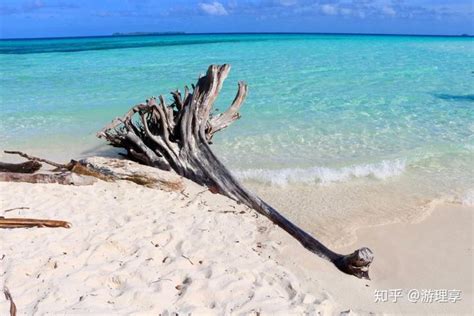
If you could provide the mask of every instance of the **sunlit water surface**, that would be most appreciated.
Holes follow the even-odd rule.
[[[473,205],[474,196],[474,42],[470,38],[322,35],[190,35],[186,36],[159,36],[0,41],[0,148],[22,150],[58,159],[104,154],[109,149],[95,137],[95,132],[112,119],[149,96],[163,94],[191,83],[211,64],[231,63],[232,70],[216,107],[223,110],[232,100],[239,80],[246,80],[251,90],[241,113],[243,118],[215,137],[214,149],[239,178],[292,218],[332,243],[345,243],[356,227],[403,220],[412,221],[421,219],[436,201],[446,200]]]

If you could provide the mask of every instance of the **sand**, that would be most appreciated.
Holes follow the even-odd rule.
[[[333,305],[323,291],[313,294],[306,292],[295,274],[274,259],[281,245],[268,239],[268,233],[275,228],[268,221],[251,210],[188,181],[184,192],[168,192],[144,187],[129,182],[107,183],[101,181],[93,185],[80,187],[45,184],[0,183],[1,199],[0,210],[23,206],[30,209],[11,211],[4,215],[68,220],[74,226],[70,229],[57,229],[41,228],[0,230],[0,285],[8,287],[21,315],[64,314],[170,314],[174,312],[203,314],[228,313],[250,313],[260,311],[284,313],[297,313],[323,311],[332,312]],[[0,301],[0,315],[7,314],[8,306],[2,294]],[[262,247],[271,248],[270,252],[264,251]]]
[[[336,301],[339,306],[345,306],[358,314],[365,314],[372,312],[377,314],[428,315],[440,314],[445,315],[472,315],[474,298],[473,291],[473,222],[474,208],[453,204],[440,204],[434,208],[431,215],[421,222],[414,224],[401,223],[361,229],[357,232],[357,241],[351,246],[335,249],[342,253],[348,253],[357,248],[368,245],[376,255],[371,267],[370,281],[337,275],[331,265],[314,257],[306,252],[301,252],[297,244],[287,237],[282,241],[286,246],[280,253],[283,263],[287,266],[303,280],[308,280],[301,285],[311,288],[312,282],[316,281],[321,284],[328,295]],[[450,290],[454,298],[459,290],[461,300],[454,302],[435,301],[436,296],[441,299],[442,295],[437,290]],[[387,301],[376,301],[375,291],[392,293]],[[402,297],[398,298],[396,303],[392,302],[397,289],[402,291]],[[420,297],[407,297],[410,291],[419,293]],[[428,294],[427,290],[433,290],[434,294]]]
[[[308,252],[287,234],[254,211],[184,179],[185,191],[169,192],[145,187],[126,181],[114,183],[99,182],[91,186],[78,187],[47,184],[0,183],[0,216],[59,219],[71,221],[72,229],[55,229],[43,228],[0,230],[0,286],[8,287],[21,315],[66,314],[169,315],[175,312],[182,314],[315,314],[329,315],[338,314],[401,313],[432,314],[472,314],[472,260],[473,208],[452,204],[440,204],[425,221],[415,224],[397,224],[360,229],[355,244],[338,250],[346,253],[363,245],[371,247],[376,256],[371,271],[371,281],[357,279],[339,272],[329,263]],[[398,303],[385,302],[375,303],[374,290],[403,289],[461,289],[461,301],[454,303],[411,303],[402,297]],[[9,303],[0,295],[0,315],[8,314]],[[15,207],[29,207],[3,214],[3,210]]]

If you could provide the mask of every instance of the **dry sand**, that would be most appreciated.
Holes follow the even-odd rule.
[[[73,223],[72,229],[55,229],[43,228],[0,230],[0,286],[8,287],[18,308],[19,315],[68,314],[114,314],[169,315],[174,312],[200,314],[314,314],[331,315],[347,312],[365,315],[371,313],[472,314],[472,260],[473,208],[451,204],[439,205],[430,217],[418,224],[397,224],[359,230],[356,244],[339,250],[346,253],[362,245],[371,247],[376,256],[371,271],[372,281],[360,280],[339,272],[329,263],[309,253],[283,231],[255,212],[222,196],[213,193],[185,179],[185,192],[168,192],[144,187],[125,181],[114,183],[99,182],[91,186],[78,187],[49,184],[0,183],[0,216],[60,219]],[[411,303],[405,298],[400,298],[398,303],[375,303],[374,292],[378,289],[459,289],[462,300],[456,303]],[[0,295],[0,315],[8,314],[9,303]],[[29,208],[3,214],[3,210],[15,207]]]
[[[280,245],[267,237],[273,225],[253,211],[186,180],[185,192],[168,192],[144,187],[128,182],[108,183],[102,181],[91,186],[76,187],[51,184],[0,183],[1,199],[0,210],[23,206],[30,209],[11,211],[4,215],[11,217],[30,217],[68,220],[74,226],[70,229],[57,229],[41,228],[0,230],[0,285],[8,287],[21,315],[64,314],[169,314],[173,312],[202,314],[267,312],[272,313],[298,313],[322,311],[332,312],[333,305],[323,290],[311,295],[301,287],[296,275],[275,260]],[[0,315],[7,315],[8,305],[2,294],[0,301]],[[263,254],[263,247],[267,247],[272,250]]]

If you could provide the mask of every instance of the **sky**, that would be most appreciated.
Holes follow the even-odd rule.
[[[474,0],[310,0],[110,0],[2,0],[0,4],[0,38],[20,38],[109,35],[115,32],[177,32],[200,33],[254,32],[303,32],[413,34],[446,35],[474,34]]]

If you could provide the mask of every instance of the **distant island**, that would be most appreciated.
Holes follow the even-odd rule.
[[[112,36],[141,36],[160,35],[183,35],[187,33],[183,32],[133,32],[127,33],[115,32],[117,33],[113,33]]]

